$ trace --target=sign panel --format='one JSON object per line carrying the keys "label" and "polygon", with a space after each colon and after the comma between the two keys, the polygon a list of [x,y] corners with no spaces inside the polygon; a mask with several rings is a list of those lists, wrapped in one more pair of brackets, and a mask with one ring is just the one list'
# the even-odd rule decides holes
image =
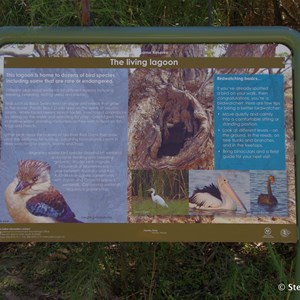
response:
{"label": "sign panel", "polygon": [[293,56],[290,48],[281,43],[215,43],[63,44],[7,44],[0,48],[1,114],[0,218],[0,241],[274,241],[293,242],[297,240],[296,221],[293,78]]}

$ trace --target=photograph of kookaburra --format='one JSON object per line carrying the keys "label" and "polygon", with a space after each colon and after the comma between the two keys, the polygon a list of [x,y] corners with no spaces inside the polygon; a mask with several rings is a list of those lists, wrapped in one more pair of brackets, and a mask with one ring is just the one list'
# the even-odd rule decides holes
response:
{"label": "photograph of kookaburra", "polygon": [[188,214],[188,172],[183,170],[177,171],[179,170],[134,170],[132,173],[131,210],[133,215],[184,215]]}
{"label": "photograph of kookaburra", "polygon": [[69,206],[62,195],[51,183],[50,171],[51,167],[47,162],[36,160],[19,160],[16,176],[6,189],[5,194],[5,199],[8,211],[12,219],[16,223],[83,223],[77,219],[74,213]]}

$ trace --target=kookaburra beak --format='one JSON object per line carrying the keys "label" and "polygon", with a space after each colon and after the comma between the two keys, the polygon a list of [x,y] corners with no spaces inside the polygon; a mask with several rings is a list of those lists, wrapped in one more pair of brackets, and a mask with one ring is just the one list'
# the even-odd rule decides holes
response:
{"label": "kookaburra beak", "polygon": [[14,191],[14,193],[17,193],[22,191],[28,187],[29,185],[30,187],[30,183],[20,180],[22,181],[19,181]]}

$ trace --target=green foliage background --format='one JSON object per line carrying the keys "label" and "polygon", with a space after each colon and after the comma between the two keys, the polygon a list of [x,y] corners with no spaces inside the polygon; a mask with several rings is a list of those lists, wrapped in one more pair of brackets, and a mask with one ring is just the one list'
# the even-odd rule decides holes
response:
{"label": "green foliage background", "polygon": [[0,0],[0,26],[77,26],[82,25],[82,10],[85,6],[84,3],[88,3],[88,10],[90,14],[90,26],[205,26],[210,24],[216,26],[268,26],[281,25],[290,27],[299,30],[300,26],[299,22],[300,18],[300,2],[297,0],[265,0],[163,0],[159,1],[155,0],[115,0],[111,1],[101,0]]}
{"label": "green foliage background", "polygon": [[[295,267],[295,244],[235,243],[0,243],[0,299],[225,299],[285,299],[289,297],[288,291],[279,292],[276,286],[280,283],[293,283]],[[210,24],[214,26],[250,26],[263,25],[268,26],[279,25],[288,26],[300,31],[300,4],[298,0],[228,0],[212,1],[211,9],[208,0],[164,0],[160,1],[152,0],[144,1],[130,0],[120,1],[90,0],[89,5],[90,26],[206,26]],[[82,20],[82,8],[85,12],[85,1],[74,0],[0,0],[0,26],[79,26],[85,24]]]}

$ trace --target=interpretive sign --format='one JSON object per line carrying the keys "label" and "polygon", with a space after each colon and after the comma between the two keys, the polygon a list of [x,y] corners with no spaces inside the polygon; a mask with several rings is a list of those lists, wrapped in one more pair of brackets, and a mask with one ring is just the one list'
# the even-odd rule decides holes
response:
{"label": "interpretive sign", "polygon": [[[75,30],[70,33],[73,38],[63,41],[64,33],[54,38],[50,29],[43,32],[37,30],[29,37],[16,30],[18,38],[10,38],[11,32],[3,30],[0,51],[1,117],[0,204],[0,241],[272,241],[293,242],[297,241],[295,158],[295,133],[297,129],[293,118],[298,109],[295,100],[298,96],[294,84],[296,58],[293,43],[299,43],[290,30],[282,29],[270,39],[269,28],[245,40],[228,29],[222,37],[205,35],[206,30],[197,28],[186,39],[184,29],[154,29],[149,32],[139,29],[113,31],[109,38],[106,34],[107,29],[94,30],[91,35]],[[281,38],[290,33],[290,44]],[[150,35],[157,30],[159,36]]]}

